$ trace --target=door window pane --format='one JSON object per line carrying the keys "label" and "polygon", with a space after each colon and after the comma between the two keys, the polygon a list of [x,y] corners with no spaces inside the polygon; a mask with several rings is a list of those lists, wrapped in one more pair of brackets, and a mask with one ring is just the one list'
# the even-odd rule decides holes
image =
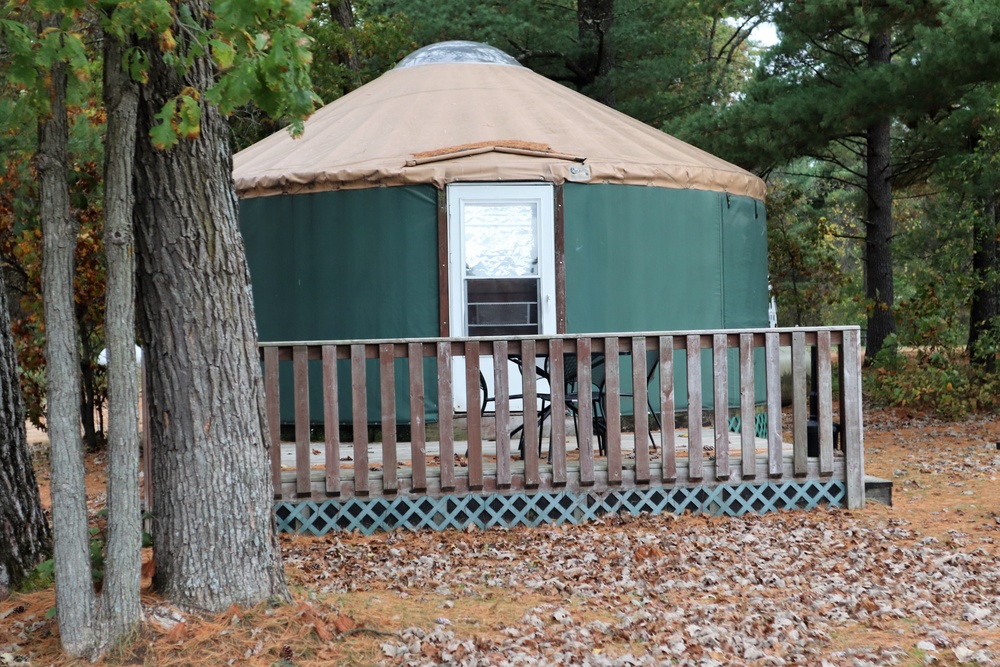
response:
{"label": "door window pane", "polygon": [[537,205],[532,203],[500,204],[478,203],[466,203],[463,208],[465,264],[466,277],[518,277],[538,275],[538,248],[536,231],[538,214]]}

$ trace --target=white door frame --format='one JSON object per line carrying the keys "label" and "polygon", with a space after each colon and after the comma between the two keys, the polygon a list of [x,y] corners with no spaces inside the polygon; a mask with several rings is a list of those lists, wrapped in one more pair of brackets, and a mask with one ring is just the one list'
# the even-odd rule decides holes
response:
{"label": "white door frame", "polygon": [[[538,246],[538,269],[539,293],[538,314],[540,335],[553,335],[557,332],[556,315],[554,215],[555,191],[552,183],[455,183],[447,185],[448,235],[448,276],[450,331],[452,337],[468,337],[468,311],[465,284],[465,250],[463,240],[463,206],[467,203],[492,204],[501,205],[505,204],[530,203],[538,207],[536,235]],[[463,359],[455,358],[453,365],[453,403],[456,411],[463,412],[467,410],[465,391],[465,365]],[[493,387],[493,374],[492,357],[482,357],[480,364],[489,388]],[[512,363],[511,394],[520,393],[520,377]],[[521,409],[519,405],[512,405],[511,409]]]}

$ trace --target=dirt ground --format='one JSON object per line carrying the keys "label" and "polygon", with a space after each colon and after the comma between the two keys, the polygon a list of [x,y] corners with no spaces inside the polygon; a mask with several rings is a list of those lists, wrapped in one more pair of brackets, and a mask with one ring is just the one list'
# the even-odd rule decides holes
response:
{"label": "dirt ground", "polygon": [[[118,649],[97,664],[398,665],[819,665],[1000,665],[1000,426],[992,417],[947,424],[898,410],[868,412],[865,417],[866,473],[893,480],[893,508],[870,502],[862,511],[825,510],[727,518],[695,516],[613,517],[579,526],[435,533],[396,533],[366,537],[350,534],[282,538],[287,577],[295,600],[291,604],[232,610],[207,619],[172,609],[146,587],[143,596],[149,622],[133,644]],[[55,622],[45,617],[55,598],[50,589],[0,602],[0,664],[62,665]],[[88,456],[89,507],[95,512],[103,505],[103,460]],[[38,478],[47,503],[48,477],[41,457]]]}

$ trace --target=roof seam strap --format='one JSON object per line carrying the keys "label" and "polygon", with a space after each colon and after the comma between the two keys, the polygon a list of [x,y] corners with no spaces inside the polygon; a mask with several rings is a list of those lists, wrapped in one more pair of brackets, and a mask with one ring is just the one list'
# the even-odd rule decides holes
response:
{"label": "roof seam strap", "polygon": [[569,154],[504,146],[483,146],[434,155],[413,158],[406,161],[405,166],[410,167],[492,152],[520,155],[532,157],[547,157],[583,163],[587,158]]}

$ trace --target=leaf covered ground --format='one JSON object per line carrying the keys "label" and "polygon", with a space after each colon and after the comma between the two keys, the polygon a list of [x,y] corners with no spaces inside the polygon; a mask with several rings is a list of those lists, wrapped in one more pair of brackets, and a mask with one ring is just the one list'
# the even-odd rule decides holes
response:
{"label": "leaf covered ground", "polygon": [[[903,412],[873,411],[866,415],[866,471],[894,481],[894,508],[870,503],[861,511],[824,510],[726,518],[696,516],[612,517],[578,526],[504,530],[282,538],[287,574],[295,595],[294,604],[231,610],[212,619],[182,614],[148,591],[144,596],[149,623],[135,641],[106,657],[106,664],[372,665],[846,665],[1000,665],[1000,449],[1000,425],[987,418],[946,424]],[[44,618],[55,597],[50,589],[0,602],[0,664],[60,664],[56,621]],[[101,465],[90,460],[96,478]]]}

